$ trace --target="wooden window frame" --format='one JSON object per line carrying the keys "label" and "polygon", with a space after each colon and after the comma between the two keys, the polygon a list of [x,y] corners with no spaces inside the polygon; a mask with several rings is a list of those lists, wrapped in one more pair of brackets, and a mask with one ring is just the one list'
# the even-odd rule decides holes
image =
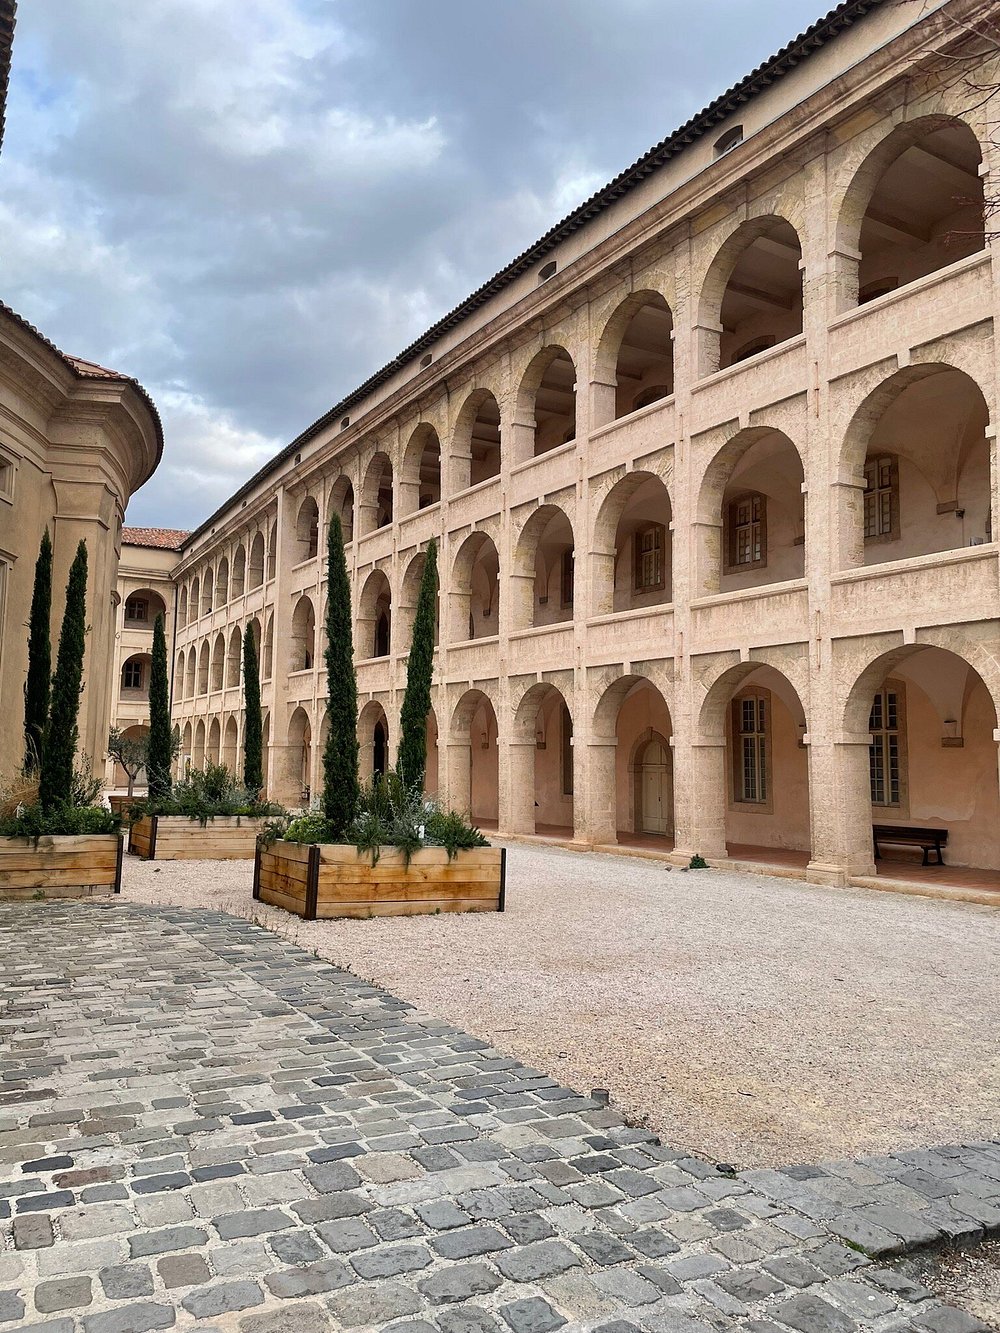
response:
{"label": "wooden window frame", "polygon": [[[862,526],[865,546],[885,544],[898,540],[900,535],[899,510],[899,479],[898,458],[894,453],[883,451],[866,458],[863,470],[865,477],[865,485],[862,495]],[[889,499],[890,517],[888,530],[869,535],[865,531],[867,526],[866,513],[868,496],[872,494],[876,497],[876,504],[881,493],[887,494]],[[870,492],[868,484],[868,474],[871,466],[877,474],[880,464],[884,461],[889,464],[890,474],[889,484],[886,488],[877,484]]]}
{"label": "wooden window frame", "polygon": [[[143,687],[143,674],[142,663],[134,661],[130,659],[123,663],[122,669],[121,688],[124,690],[141,690]],[[126,677],[133,671],[138,675],[138,683],[130,683]]]}
{"label": "wooden window frame", "polygon": [[564,609],[573,607],[575,590],[575,561],[573,548],[568,548],[561,553],[560,560],[560,607]]}
{"label": "wooden window frame", "polygon": [[[633,542],[633,591],[640,594],[663,591],[665,587],[666,549],[666,525],[659,523],[650,523],[644,525],[635,532]],[[643,557],[650,554],[654,556],[654,569],[659,575],[653,582],[641,582]],[[643,539],[652,536],[656,541],[651,551],[643,551],[642,546]]]}
{"label": "wooden window frame", "polygon": [[[733,497],[726,506],[725,538],[726,562],[724,568],[724,574],[738,574],[767,567],[768,543],[767,518],[767,496],[760,492],[748,491]],[[755,522],[759,529],[759,557],[753,560],[741,562],[737,561],[738,529],[745,526],[753,527]],[[736,512],[739,506],[745,503],[759,502],[759,519],[750,521],[749,525],[736,523]]]}
{"label": "wooden window frame", "polygon": [[[773,699],[771,690],[759,687],[752,687],[740,691],[731,702],[731,798],[733,807],[746,812],[773,813],[773,777],[772,770],[773,748]],[[759,794],[755,797],[746,795],[744,760],[744,740],[756,738],[754,749],[754,772]],[[744,703],[754,702],[755,729],[749,730],[744,727]]]}
{"label": "wooden window frame", "polygon": [[573,726],[572,717],[567,706],[564,701],[561,706],[560,717],[560,788],[562,797],[574,797],[574,779]]}
{"label": "wooden window frame", "polygon": [[[124,612],[124,619],[126,624],[135,624],[148,625],[150,619],[149,615],[150,603],[148,598],[137,597],[130,595],[126,598]],[[129,615],[129,604],[137,601],[144,609],[144,614],[140,616]]]}
{"label": "wooden window frame", "polygon": [[[884,812],[905,818],[909,818],[907,730],[906,726],[907,704],[905,683],[898,679],[889,678],[874,692],[869,720],[869,733],[872,738],[869,753],[869,794],[873,812]],[[896,737],[897,791],[898,799],[894,802],[876,801],[874,789],[874,750],[877,743],[875,737],[882,737],[883,764],[885,764],[886,747],[890,736]],[[878,698],[883,696],[882,717],[888,718],[887,696],[891,693],[896,695],[896,714],[897,724],[894,729],[885,725],[877,729],[872,726]]]}

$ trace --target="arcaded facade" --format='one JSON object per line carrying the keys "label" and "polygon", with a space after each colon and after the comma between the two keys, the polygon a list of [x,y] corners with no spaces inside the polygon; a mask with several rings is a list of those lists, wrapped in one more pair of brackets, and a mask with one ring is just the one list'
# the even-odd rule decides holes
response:
{"label": "arcaded facade", "polygon": [[185,542],[178,566],[173,708],[190,762],[238,761],[242,743],[240,633],[249,622],[260,646],[270,795],[297,806],[319,791],[325,710],[322,646],[325,529],[332,512],[342,516],[353,583],[362,758],[366,773],[392,764],[423,550],[436,538],[442,579],[427,780],[444,798],[500,832],[555,836],[581,846],[641,843],[685,864],[693,853],[751,861],[797,851],[809,877],[834,884],[873,873],[872,824],[946,827],[949,863],[1000,869],[997,368],[998,266],[984,234],[983,201],[1000,195],[1000,163],[990,105],[968,87],[997,73],[966,58],[975,45],[960,22],[978,6],[951,0],[938,8],[857,0],[838,9],[612,183],[355,394],[307,430]]}

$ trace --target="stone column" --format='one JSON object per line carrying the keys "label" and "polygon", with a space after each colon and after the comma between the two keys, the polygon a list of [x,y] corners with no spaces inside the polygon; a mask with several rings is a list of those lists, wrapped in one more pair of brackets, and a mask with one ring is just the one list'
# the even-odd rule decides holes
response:
{"label": "stone column", "polygon": [[727,802],[726,743],[724,738],[694,739],[685,748],[675,747],[675,817],[676,821],[675,850],[671,858],[677,864],[686,864],[694,854],[715,858],[726,858],[726,810]]}
{"label": "stone column", "polygon": [[845,877],[875,875],[875,866],[872,839],[872,815],[870,791],[870,736],[866,733],[857,734],[843,733],[834,746],[835,784],[833,789],[836,843],[832,859],[842,867]]}
{"label": "stone column", "polygon": [[580,773],[578,768],[574,776],[574,785],[578,791],[581,787],[584,799],[574,806],[576,828],[575,840],[597,845],[615,845],[617,838],[616,739],[597,738],[575,748],[575,757],[582,759],[586,769],[583,784],[579,783]]}
{"label": "stone column", "polygon": [[532,835],[535,831],[535,743],[533,739],[510,739],[506,746],[506,765],[502,749],[500,763],[500,815],[501,831]]}

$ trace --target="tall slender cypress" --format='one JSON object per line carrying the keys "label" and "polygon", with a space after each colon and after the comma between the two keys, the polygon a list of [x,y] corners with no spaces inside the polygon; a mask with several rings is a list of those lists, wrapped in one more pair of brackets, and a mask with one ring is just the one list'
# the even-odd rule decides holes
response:
{"label": "tall slender cypress", "polygon": [[322,801],[323,813],[334,838],[343,838],[356,812],[359,792],[358,776],[357,687],[353,656],[351,613],[351,597],[340,518],[336,513],[331,517],[328,534],[326,637],[325,657],[328,695],[328,729],[323,758],[324,779]]}
{"label": "tall slender cypress", "polygon": [[50,632],[52,565],[52,545],[47,527],[43,534],[36,563],[29,624],[27,677],[24,689],[24,729],[25,747],[24,768],[26,773],[33,774],[39,771],[49,708],[51,680],[51,639]]}
{"label": "tall slender cypress", "polygon": [[243,643],[243,676],[245,719],[244,734],[244,764],[243,779],[245,787],[251,792],[259,794],[264,787],[263,768],[263,731],[258,660],[252,626],[249,622],[244,630]]}
{"label": "tall slender cypress", "polygon": [[399,775],[408,787],[423,787],[426,764],[426,725],[431,706],[431,687],[433,668],[434,639],[438,585],[436,542],[432,539],[428,545],[419,591],[407,668],[407,680],[401,712],[401,729],[397,765]]}
{"label": "tall slender cypress", "polygon": [[88,571],[88,559],[86,544],[81,540],[71,567],[66,590],[65,605],[52,688],[50,712],[44,741],[39,786],[39,801],[46,811],[72,803],[73,770],[78,734],[78,719],[83,673],[86,627],[86,595]]}
{"label": "tall slender cypress", "polygon": [[173,754],[171,730],[166,639],[163,615],[158,613],[154,622],[149,698],[150,702],[150,723],[147,761],[148,793],[151,800],[162,800],[169,796],[171,788],[171,765]]}

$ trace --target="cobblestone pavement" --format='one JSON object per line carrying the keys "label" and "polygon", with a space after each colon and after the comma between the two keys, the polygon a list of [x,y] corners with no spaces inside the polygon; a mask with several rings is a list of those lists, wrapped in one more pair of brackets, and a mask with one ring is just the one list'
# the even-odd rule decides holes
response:
{"label": "cobblestone pavement", "polygon": [[964,1333],[987,1328],[881,1263],[878,1255],[1000,1227],[1000,1143],[984,1143],[727,1176],[715,1165],[625,1126],[613,1111],[253,925],[213,912],[113,904],[0,906],[0,1219],[0,1327],[48,1333],[137,1333],[170,1327],[272,1333],[391,1327],[401,1333],[546,1333],[550,1329],[692,1333],[737,1329],[752,1333]]}

